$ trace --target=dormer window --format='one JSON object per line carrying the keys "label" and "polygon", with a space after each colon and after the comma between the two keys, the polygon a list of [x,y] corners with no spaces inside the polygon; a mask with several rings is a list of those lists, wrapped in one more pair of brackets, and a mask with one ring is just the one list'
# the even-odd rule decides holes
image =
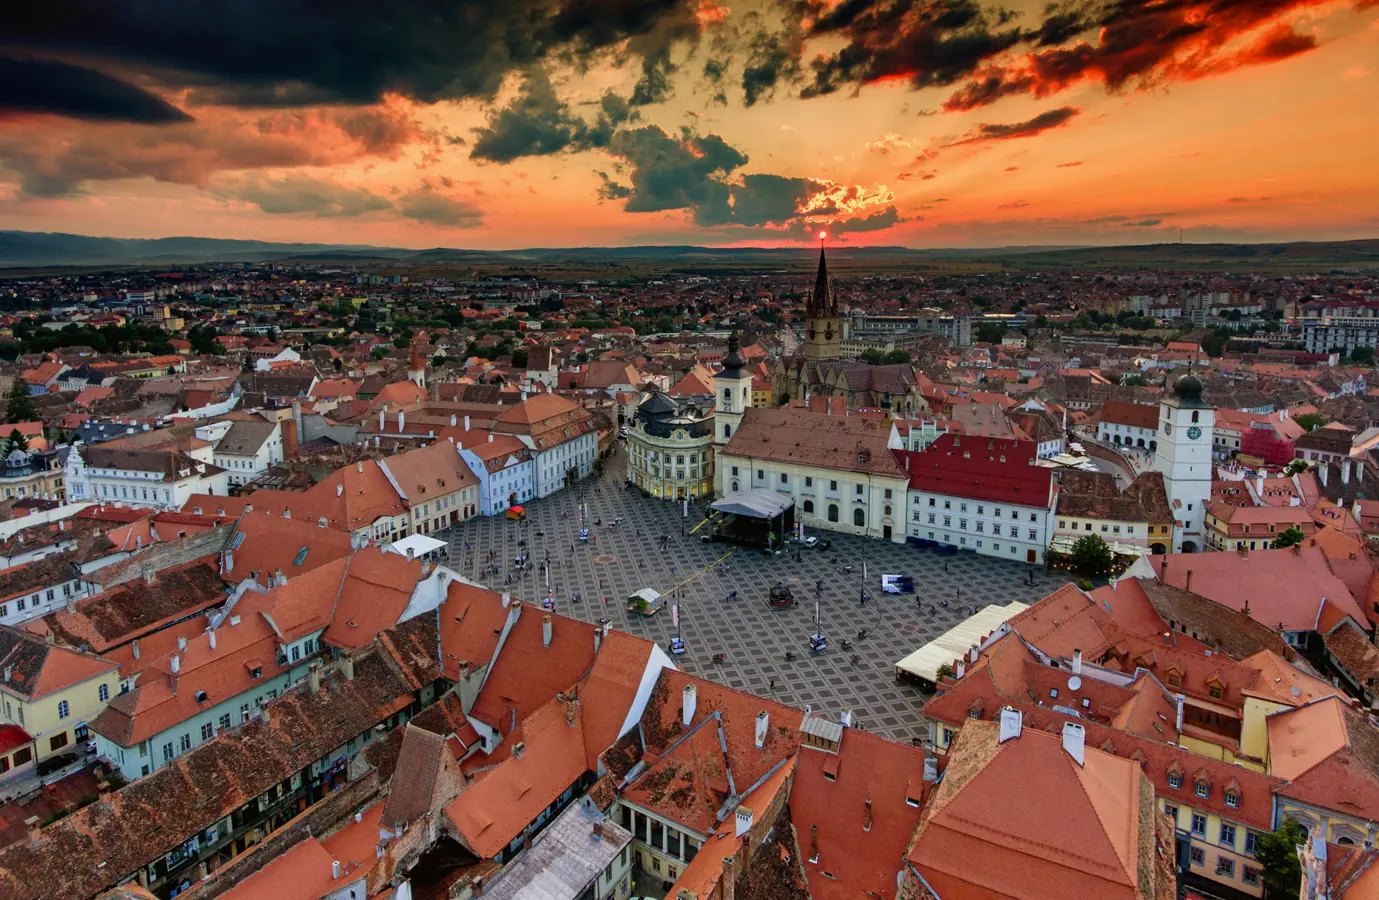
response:
{"label": "dormer window", "polygon": [[1200,780],[1196,782],[1195,792],[1197,797],[1206,798],[1209,796],[1210,786],[1205,780]]}
{"label": "dormer window", "polygon": [[206,691],[202,690],[198,690],[195,694],[195,699],[197,703],[203,703],[207,701],[208,695]]}
{"label": "dormer window", "polygon": [[1170,773],[1168,777],[1168,785],[1172,788],[1177,789],[1181,787],[1182,782],[1181,775],[1176,773]]}
{"label": "dormer window", "polygon": [[1213,699],[1221,699],[1223,696],[1223,687],[1219,684],[1214,683],[1209,686],[1208,690],[1209,696]]}
{"label": "dormer window", "polygon": [[1239,793],[1232,791],[1228,791],[1225,795],[1225,799],[1226,805],[1232,808],[1238,808],[1239,804]]}

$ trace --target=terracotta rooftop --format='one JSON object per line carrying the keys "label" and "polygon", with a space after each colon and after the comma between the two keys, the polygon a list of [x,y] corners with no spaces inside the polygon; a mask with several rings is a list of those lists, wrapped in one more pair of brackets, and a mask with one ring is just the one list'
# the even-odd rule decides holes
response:
{"label": "terracotta rooftop", "polygon": [[[1060,737],[1026,728],[1016,737],[999,744],[996,723],[974,721],[964,726],[952,750],[946,774],[926,808],[908,859],[942,898],[1010,898],[1014,900],[1053,900],[1073,896],[1117,900],[1153,900],[1175,896],[1176,884],[1164,882],[1153,790],[1133,763],[1087,747],[1080,766],[1064,748]],[[1050,827],[1050,810],[1056,810],[1056,827]]]}

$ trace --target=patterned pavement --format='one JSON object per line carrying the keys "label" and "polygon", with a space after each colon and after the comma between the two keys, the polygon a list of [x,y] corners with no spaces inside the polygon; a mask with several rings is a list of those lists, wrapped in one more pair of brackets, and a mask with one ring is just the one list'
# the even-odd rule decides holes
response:
{"label": "patterned pavement", "polygon": [[[642,586],[679,596],[686,654],[675,659],[682,669],[730,686],[832,716],[849,706],[856,725],[900,741],[927,734],[920,708],[929,695],[912,682],[895,680],[893,663],[969,615],[969,608],[1017,600],[1030,603],[1065,583],[1036,569],[1033,587],[1025,583],[1029,566],[965,553],[946,558],[905,545],[827,532],[811,532],[832,542],[829,552],[799,548],[799,559],[699,540],[699,534],[682,536],[682,529],[699,523],[707,506],[691,504],[689,520],[681,520],[678,504],[645,498],[621,485],[624,468],[620,454],[607,461],[606,474],[527,505],[528,519],[521,524],[501,517],[477,518],[456,526],[449,535],[452,569],[498,590],[511,575],[513,596],[537,604],[546,596],[546,582],[537,565],[550,555],[550,585],[559,613],[591,622],[606,615],[613,627],[660,643],[666,650],[675,632],[669,608],[649,617],[627,612],[626,596]],[[815,588],[822,579],[821,616],[830,647],[818,655],[809,651]],[[801,602],[790,610],[771,610],[766,602],[770,586],[783,580]],[[886,595],[880,589],[881,574],[913,575],[916,595]],[[532,562],[524,576],[512,573],[513,560],[525,549]],[[594,541],[578,542],[581,500]],[[491,549],[503,567],[502,574],[485,573],[484,558]],[[866,561],[868,602],[860,604],[862,561]],[[727,655],[722,664],[711,661],[715,652]],[[844,637],[854,642],[850,650],[840,646]],[[739,600],[724,600],[735,589]]]}

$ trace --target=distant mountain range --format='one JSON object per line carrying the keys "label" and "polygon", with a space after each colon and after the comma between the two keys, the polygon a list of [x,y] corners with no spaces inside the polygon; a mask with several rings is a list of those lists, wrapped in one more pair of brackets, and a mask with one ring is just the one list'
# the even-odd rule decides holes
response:
{"label": "distant mountain range", "polygon": [[[15,270],[62,267],[118,267],[283,260],[353,264],[390,261],[407,265],[441,265],[622,267],[706,270],[716,267],[797,266],[806,248],[722,248],[695,246],[661,246],[550,248],[497,251],[438,248],[416,250],[358,245],[272,242],[191,237],[147,239],[104,238],[62,233],[0,231],[0,269]],[[1352,266],[1379,267],[1379,239],[1336,242],[1298,242],[1275,244],[1161,244],[1117,247],[1029,246],[970,249],[915,249],[900,247],[830,247],[830,258],[859,265],[882,264],[889,266],[939,261],[999,261],[1006,265],[1043,268],[1090,267],[1321,269]]]}

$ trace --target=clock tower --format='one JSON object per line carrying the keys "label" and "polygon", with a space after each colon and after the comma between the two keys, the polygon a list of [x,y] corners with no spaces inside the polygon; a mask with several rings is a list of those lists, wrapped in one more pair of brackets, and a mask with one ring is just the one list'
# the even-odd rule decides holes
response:
{"label": "clock tower", "polygon": [[804,354],[806,360],[828,360],[841,358],[841,348],[842,330],[836,300],[830,286],[826,266],[825,251],[821,248],[815,286],[806,306]]}
{"label": "clock tower", "polygon": [[1161,401],[1154,468],[1163,474],[1167,493],[1174,519],[1171,552],[1199,552],[1205,547],[1205,508],[1210,499],[1213,474],[1212,454],[1214,438],[1215,409],[1202,399],[1203,384],[1196,376],[1189,374],[1178,381],[1170,394]]}

